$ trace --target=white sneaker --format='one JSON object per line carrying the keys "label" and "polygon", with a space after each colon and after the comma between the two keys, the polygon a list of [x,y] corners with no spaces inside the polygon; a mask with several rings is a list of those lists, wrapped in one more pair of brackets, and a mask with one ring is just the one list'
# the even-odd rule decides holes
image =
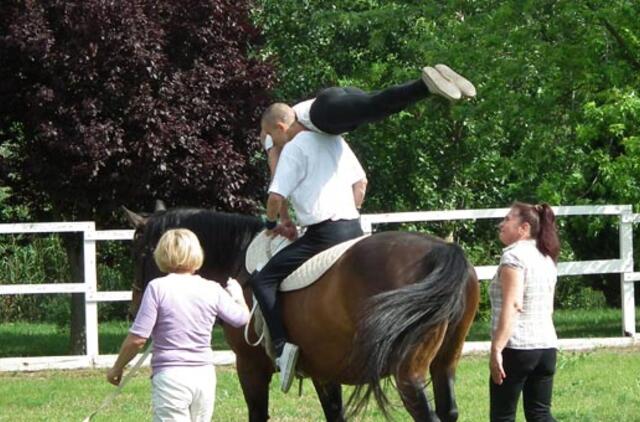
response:
{"label": "white sneaker", "polygon": [[457,73],[447,66],[443,64],[436,64],[435,69],[447,79],[454,83],[458,87],[460,91],[463,96],[468,98],[472,98],[476,96],[476,89],[472,83],[468,80],[462,76]]}
{"label": "white sneaker", "polygon": [[422,79],[432,94],[439,95],[451,101],[455,101],[461,99],[462,95],[460,90],[457,85],[442,75],[439,71],[432,67],[428,66],[422,69]]}
{"label": "white sneaker", "polygon": [[287,342],[284,346],[282,354],[276,359],[276,364],[280,370],[281,390],[285,393],[289,391],[293,381],[299,353],[299,348],[295,345]]}

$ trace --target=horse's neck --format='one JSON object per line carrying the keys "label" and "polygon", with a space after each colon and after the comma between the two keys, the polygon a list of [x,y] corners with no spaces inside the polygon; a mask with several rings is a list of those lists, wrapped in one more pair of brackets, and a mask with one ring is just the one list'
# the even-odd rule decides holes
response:
{"label": "horse's neck", "polygon": [[212,261],[206,261],[200,273],[203,277],[212,279],[224,284],[228,278],[235,278],[243,287],[247,282],[250,276],[250,275],[246,269],[245,261],[246,257],[246,253],[249,245],[257,233],[248,233],[248,240],[238,245],[238,249],[233,255],[235,256],[233,264],[226,265]]}

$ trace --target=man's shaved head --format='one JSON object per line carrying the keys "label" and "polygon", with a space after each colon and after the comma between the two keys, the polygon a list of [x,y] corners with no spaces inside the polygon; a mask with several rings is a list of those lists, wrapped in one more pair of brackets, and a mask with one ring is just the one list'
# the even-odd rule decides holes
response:
{"label": "man's shaved head", "polygon": [[289,127],[295,120],[295,113],[293,109],[288,105],[284,103],[274,103],[267,108],[263,113],[261,120],[261,126],[266,127],[272,128],[278,123],[283,123]]}

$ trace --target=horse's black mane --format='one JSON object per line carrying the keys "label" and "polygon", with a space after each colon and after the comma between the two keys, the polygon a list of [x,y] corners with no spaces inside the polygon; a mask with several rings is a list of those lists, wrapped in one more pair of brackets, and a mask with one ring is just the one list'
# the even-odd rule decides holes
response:
{"label": "horse's black mane", "polygon": [[198,236],[205,255],[204,269],[214,269],[218,272],[231,275],[236,275],[244,261],[244,252],[255,235],[263,226],[261,220],[256,217],[194,208],[177,208],[154,213],[147,221],[143,236],[143,244],[154,248],[161,236],[166,230],[174,228],[188,228]]}

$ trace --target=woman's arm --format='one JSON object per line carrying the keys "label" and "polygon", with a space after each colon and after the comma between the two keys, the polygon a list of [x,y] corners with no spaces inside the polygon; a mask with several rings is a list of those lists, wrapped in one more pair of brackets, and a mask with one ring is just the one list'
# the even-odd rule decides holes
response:
{"label": "woman's arm", "polygon": [[231,325],[235,327],[241,327],[249,322],[250,312],[244,297],[243,290],[239,283],[234,278],[229,278],[225,289],[220,294],[218,302],[217,312],[218,316]]}
{"label": "woman's arm", "polygon": [[107,380],[112,384],[118,386],[121,380],[124,368],[139,352],[143,348],[146,343],[147,339],[133,334],[129,333],[121,345],[120,351],[116,361],[111,369],[107,372]]}
{"label": "woman's arm", "polygon": [[516,269],[506,266],[500,267],[500,278],[502,289],[502,307],[498,322],[497,328],[492,337],[490,366],[492,379],[497,384],[501,384],[506,375],[502,365],[502,352],[511,336],[516,316],[522,309],[522,300],[523,284],[520,275],[520,271]]}

